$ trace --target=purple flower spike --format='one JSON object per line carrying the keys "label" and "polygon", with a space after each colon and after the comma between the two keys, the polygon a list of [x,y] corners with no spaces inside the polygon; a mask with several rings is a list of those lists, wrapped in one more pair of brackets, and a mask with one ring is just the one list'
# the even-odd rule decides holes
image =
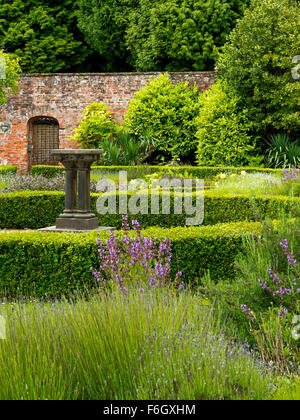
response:
{"label": "purple flower spike", "polygon": [[[99,270],[90,269],[97,281],[99,285],[119,288],[119,290],[126,291],[125,282],[130,285],[139,284],[148,285],[150,288],[163,287],[171,285],[171,270],[170,266],[172,254],[171,249],[171,240],[167,239],[159,241],[154,237],[147,238],[142,235],[140,224],[135,220],[132,221],[132,228],[138,235],[132,238],[129,234],[130,229],[127,215],[122,215],[122,230],[123,236],[117,237],[115,233],[111,232],[108,240],[104,243],[98,239],[96,240],[100,261],[100,265]],[[182,272],[178,272],[174,283],[179,289],[183,289],[183,282],[179,283],[178,279],[182,276]]]}

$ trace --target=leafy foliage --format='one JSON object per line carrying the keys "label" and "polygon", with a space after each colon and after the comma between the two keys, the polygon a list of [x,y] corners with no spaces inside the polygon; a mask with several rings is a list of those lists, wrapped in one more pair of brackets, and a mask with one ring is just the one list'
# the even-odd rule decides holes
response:
{"label": "leafy foliage", "polygon": [[0,177],[0,181],[4,180],[5,184],[5,188],[0,188],[0,193],[6,193],[18,191],[65,191],[65,178],[63,175],[59,175],[55,178],[49,179],[42,176],[21,175],[17,174],[12,174],[4,177],[4,179]]}
{"label": "leafy foliage", "polygon": [[185,71],[214,69],[214,49],[225,44],[228,35],[243,12],[243,6],[249,1],[231,0],[222,1],[188,0],[168,0],[163,2],[156,0],[139,0],[139,6],[131,11],[126,31],[126,41],[132,57],[132,65],[136,71],[151,71],[155,70],[166,71]]}
{"label": "leafy foliage", "polygon": [[[87,287],[92,287],[95,283],[89,267],[96,267],[99,261],[94,239],[98,238],[103,241],[109,238],[108,231],[83,234],[65,234],[29,232],[4,234],[0,234],[0,294],[8,296],[32,296],[39,297],[68,295],[77,290],[83,290]],[[234,259],[242,245],[242,238],[246,235],[259,231],[259,225],[244,222],[237,224],[220,224],[215,226],[201,227],[180,227],[169,229],[164,229],[157,227],[144,230],[143,235],[148,238],[155,236],[157,241],[169,238],[172,243],[171,278],[175,278],[179,269],[184,273],[184,280],[196,279],[209,269],[213,277],[217,281],[234,275]]]}
{"label": "leafy foliage", "polygon": [[105,103],[100,103],[96,102],[89,105],[85,108],[83,118],[78,127],[74,129],[75,134],[71,139],[85,148],[102,148],[104,153],[101,159],[105,165],[136,165],[144,157],[151,146],[152,139],[151,135],[144,133],[140,136],[136,136],[131,133],[124,127],[117,125],[112,116],[111,112]]}
{"label": "leafy foliage", "polygon": [[31,175],[36,176],[41,176],[49,179],[53,178],[58,175],[64,173],[64,167],[62,166],[41,165],[33,165],[31,168]]}
{"label": "leafy foliage", "polygon": [[136,237],[130,238],[129,233],[130,227],[127,215],[123,215],[121,237],[117,237],[114,232],[110,232],[110,237],[105,244],[101,241],[97,239],[98,250],[100,258],[100,266],[98,270],[90,268],[100,287],[118,289],[122,291],[127,291],[138,287],[142,287],[141,291],[143,292],[147,289],[159,288],[166,287],[171,289],[171,286],[178,286],[181,290],[184,286],[184,282],[179,282],[182,272],[177,273],[175,282],[171,283],[170,272],[170,264],[172,256],[171,243],[168,238],[157,242],[155,237],[148,238],[143,236],[139,223],[135,220],[132,220],[132,228],[136,233]]}
{"label": "leafy foliage", "polygon": [[[64,193],[59,191],[20,191],[0,195],[0,228],[37,229],[55,224],[55,220],[64,209]],[[214,225],[222,222],[227,223],[247,221],[255,221],[257,217],[253,210],[253,205],[246,194],[237,196],[233,194],[215,194],[211,192],[205,192],[205,204],[204,225]],[[182,199],[182,214],[174,214],[174,203],[176,197],[172,191],[169,196],[159,192],[160,205],[159,214],[151,214],[151,199],[147,194],[148,214],[128,214],[138,220],[143,228],[155,226],[169,228],[180,226],[186,226],[186,218],[192,216],[184,209],[184,199]],[[258,197],[255,202],[257,212],[264,217],[276,218],[280,209],[291,210],[299,203],[300,198],[291,199],[286,196],[271,196],[267,197]],[[111,207],[106,214],[98,214],[97,209],[97,204],[100,194],[91,194],[91,211],[98,215],[99,225],[121,227],[120,202],[121,192],[116,191],[116,215]],[[170,196],[170,214],[164,214],[162,208],[162,201],[166,202]],[[135,192],[127,191],[128,200],[135,196]],[[139,192],[138,198],[144,199],[144,194]],[[109,201],[107,194],[103,200]],[[191,198],[195,201],[194,193]]]}
{"label": "leafy foliage", "polygon": [[[291,369],[299,372],[299,357],[300,351],[299,344],[291,333],[292,318],[299,312],[300,274],[298,261],[300,256],[299,215],[300,208],[299,204],[292,216],[281,215],[280,222],[275,225],[269,222],[265,222],[261,237],[246,240],[243,252],[237,260],[237,266],[244,282],[248,281],[247,294],[243,296],[249,304],[252,296],[251,306],[256,314],[257,319],[255,323],[250,322],[251,326],[251,331],[256,341],[263,358],[268,361],[272,360],[278,369]],[[255,294],[258,299],[252,299]]]}
{"label": "leafy foliage", "polygon": [[247,111],[239,109],[237,96],[224,88],[224,84],[218,82],[200,97],[200,103],[201,107],[196,122],[198,130],[196,134],[198,141],[197,161],[199,165],[223,166],[228,165],[236,166],[246,164],[249,158],[253,153],[255,143],[250,135],[248,134],[252,127]]}
{"label": "leafy foliage", "polygon": [[286,133],[278,133],[280,134],[270,136],[270,139],[267,158],[268,162],[268,166],[276,168],[285,168],[289,166],[293,166],[296,167],[300,166],[300,144],[297,142],[292,142],[290,136]]}
{"label": "leafy foliage", "polygon": [[299,17],[300,11],[299,1],[291,0],[254,0],[250,9],[245,12],[245,16],[240,20],[230,36],[229,42],[224,48],[218,62],[220,76],[237,95],[240,99],[240,104],[249,111],[250,118],[256,123],[257,130],[262,134],[269,134],[277,130],[288,129],[296,131],[300,129],[299,107],[300,89],[300,83],[294,80],[291,74],[292,69],[295,65],[292,62],[293,57],[300,53],[300,21]]}
{"label": "leafy foliage", "polygon": [[[154,400],[177,400],[197,400],[200,395],[203,400],[265,400],[272,388],[272,377],[264,367],[258,365],[244,346],[234,344],[224,336],[208,302],[193,291],[174,292],[168,288],[158,288],[144,291],[134,290],[127,294],[119,291],[102,293],[73,293],[73,299],[37,300],[25,301],[21,299],[0,306],[0,314],[5,319],[7,328],[7,340],[0,344],[0,400],[6,400]],[[161,405],[152,405],[153,412],[158,413]],[[163,411],[170,410],[166,405]]]}
{"label": "leafy foliage", "polygon": [[9,165],[5,166],[0,166],[0,175],[4,175],[13,174],[17,172],[17,166],[15,165]]}
{"label": "leafy foliage", "polygon": [[113,138],[109,140],[105,140],[102,144],[102,147],[104,151],[103,159],[102,160],[104,164],[109,165],[137,165],[147,154],[152,147],[153,140],[151,136],[146,133],[138,137],[131,134],[123,127],[118,127],[115,134]]}
{"label": "leafy foliage", "polygon": [[86,107],[84,111],[84,115],[78,127],[74,129],[74,134],[70,139],[79,143],[83,148],[89,149],[93,149],[101,148],[101,145],[106,141],[110,140],[112,136],[116,130],[116,126],[115,122],[112,117],[112,114],[107,105],[103,103],[94,102]]}
{"label": "leafy foliage", "polygon": [[128,54],[126,47],[124,38],[128,15],[131,9],[136,8],[140,0],[78,0],[78,25],[86,40],[92,48],[98,52],[100,56],[99,62],[103,61],[102,68],[106,71],[114,71],[127,70],[128,66],[127,62]]}
{"label": "leafy foliage", "polygon": [[140,136],[146,131],[150,133],[154,137],[153,145],[155,149],[170,155],[174,158],[183,157],[194,151],[196,147],[195,135],[196,129],[195,122],[195,118],[198,112],[198,105],[197,101],[199,92],[196,86],[190,87],[187,82],[181,82],[173,84],[168,74],[161,74],[159,77],[150,79],[149,83],[136,93],[134,97],[130,102],[124,119],[124,123],[131,133]]}
{"label": "leafy foliage", "polygon": [[57,72],[61,71],[74,70],[78,71],[83,68],[83,64],[91,51],[84,43],[81,34],[77,29],[76,20],[76,3],[71,0],[48,0],[44,1],[38,0],[12,0],[14,1],[0,0],[0,47],[14,56],[20,58],[20,63],[23,72]]}
{"label": "leafy foliage", "polygon": [[7,100],[7,95],[14,94],[18,92],[18,84],[19,74],[21,71],[19,64],[19,60],[13,58],[11,55],[7,54],[0,50],[0,106],[4,104]]}

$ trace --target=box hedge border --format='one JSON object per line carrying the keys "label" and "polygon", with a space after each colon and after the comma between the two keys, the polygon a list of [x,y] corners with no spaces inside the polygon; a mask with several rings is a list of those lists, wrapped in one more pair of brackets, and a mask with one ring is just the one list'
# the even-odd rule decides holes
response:
{"label": "box hedge border", "polygon": [[[0,229],[36,229],[45,227],[55,225],[55,220],[64,209],[64,192],[47,192],[26,191],[3,194],[0,194]],[[219,223],[227,223],[243,221],[257,221],[257,210],[261,220],[267,216],[273,219],[277,218],[280,209],[290,210],[294,206],[300,204],[300,198],[291,198],[284,196],[256,197],[254,203],[252,198],[248,196],[224,195],[222,196],[214,195],[213,191],[205,191],[205,206],[204,221],[203,225],[213,225]],[[138,220],[143,228],[147,228],[153,226],[157,226],[167,228],[186,225],[186,217],[192,217],[184,212],[178,215],[172,214],[166,215],[164,214],[152,215],[150,207],[151,203],[149,199],[149,215],[144,215],[138,214],[129,216]],[[91,194],[91,209],[98,217],[100,225],[107,226],[121,227],[121,214],[111,214],[101,215],[97,213],[96,204],[100,194]],[[171,209],[174,208],[174,192],[170,196]],[[117,192],[116,196],[118,205],[119,192]],[[128,192],[128,197],[134,194],[133,192]]]}
{"label": "box hedge border", "polygon": [[[109,239],[108,231],[80,234],[29,232],[0,232],[0,295],[12,297],[30,296],[42,298],[57,297],[95,286],[95,280],[90,271],[90,267],[99,268],[99,256],[97,251],[96,238],[103,240]],[[240,250],[245,236],[259,233],[262,227],[259,223],[244,223],[220,224],[214,226],[192,227],[178,227],[170,229],[150,228],[143,231],[144,236],[154,236],[158,239],[171,238],[172,253],[171,270],[173,279],[178,270],[183,271],[183,278],[186,283],[196,281],[209,270],[211,277],[214,281],[234,279],[235,275],[234,264],[235,258]]]}
{"label": "box hedge border", "polygon": [[35,165],[31,167],[31,175],[36,176],[42,176],[50,179],[53,178],[58,175],[64,173],[64,167],[62,166],[39,165],[38,165]]}
{"label": "box hedge border", "polygon": [[[93,171],[99,171],[104,174],[118,173],[120,171],[127,171],[129,179],[142,177],[144,175],[154,174],[155,173],[166,174],[170,171],[174,174],[185,176],[183,175],[187,173],[195,178],[202,179],[206,179],[211,178],[221,173],[233,174],[231,173],[239,174],[242,170],[250,173],[257,172],[263,172],[280,174],[283,170],[279,169],[261,168],[227,167],[206,167],[184,166],[178,166],[174,167],[170,166],[152,166],[148,165],[138,166],[98,166],[96,165],[92,167]],[[31,172],[32,175],[40,175],[49,178],[51,178],[64,172],[64,168],[60,166],[37,165],[32,167]]]}
{"label": "box hedge border", "polygon": [[17,173],[17,166],[15,165],[8,165],[6,166],[0,166],[0,175],[14,174]]}

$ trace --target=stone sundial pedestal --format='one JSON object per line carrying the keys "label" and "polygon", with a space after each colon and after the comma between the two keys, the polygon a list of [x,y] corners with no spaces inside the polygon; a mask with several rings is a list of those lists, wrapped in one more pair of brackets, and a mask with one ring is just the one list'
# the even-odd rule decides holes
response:
{"label": "stone sundial pedestal", "polygon": [[56,226],[40,229],[44,231],[73,232],[82,232],[94,230],[112,230],[115,228],[107,227],[99,227],[97,215],[91,213],[90,204],[90,172],[92,163],[98,160],[103,151],[98,149],[58,149],[51,152],[55,160],[62,163],[66,172],[65,195],[65,210],[56,220]]}

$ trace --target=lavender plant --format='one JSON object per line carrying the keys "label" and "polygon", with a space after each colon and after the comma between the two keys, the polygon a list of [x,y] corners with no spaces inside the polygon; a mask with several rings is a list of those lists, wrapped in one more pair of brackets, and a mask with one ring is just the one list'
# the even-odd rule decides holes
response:
{"label": "lavender plant", "polygon": [[259,351],[261,358],[275,367],[279,373],[288,372],[299,374],[300,342],[292,333],[294,327],[293,320],[295,316],[300,314],[300,301],[299,297],[300,279],[300,269],[299,265],[300,253],[300,209],[296,202],[295,207],[289,214],[280,212],[278,221],[262,220],[262,229],[261,234],[243,238],[243,246],[235,262],[237,276],[234,282],[230,281],[214,284],[208,276],[202,281],[202,290],[206,297],[214,301],[221,318],[229,320],[226,324],[227,334],[234,336],[238,330],[239,337],[246,340]]}
{"label": "lavender plant", "polygon": [[[263,281],[258,279],[259,286],[266,292],[273,304],[280,304],[280,317],[286,317],[288,308],[295,311],[295,306],[293,302],[298,300],[300,289],[300,274],[297,261],[294,255],[290,252],[287,239],[280,240],[280,244],[283,254],[287,257],[288,267],[287,274],[279,277],[279,276],[271,267],[268,269],[269,277],[269,281]],[[256,319],[256,318],[250,308],[246,308],[245,303],[240,306],[249,319]]]}
{"label": "lavender plant", "polygon": [[[65,179],[64,175],[57,175],[56,177],[49,179],[42,176],[37,176],[13,174],[8,176],[7,175],[0,178],[0,193],[7,193],[19,191],[65,191]],[[96,192],[96,181],[91,180],[91,192]]]}
{"label": "lavender plant", "polygon": [[92,273],[101,287],[117,288],[122,291],[126,291],[131,287],[139,286],[142,293],[145,288],[153,288],[169,286],[175,286],[181,289],[184,287],[184,282],[180,280],[183,272],[177,272],[175,281],[171,283],[171,275],[170,266],[172,253],[170,239],[162,240],[158,242],[155,237],[143,237],[139,223],[135,220],[131,221],[133,229],[136,233],[136,237],[130,237],[130,228],[127,215],[122,215],[122,227],[123,235],[119,238],[112,232],[110,232],[110,237],[105,244],[97,238],[98,250],[101,262],[99,270],[91,268]]}
{"label": "lavender plant", "polygon": [[258,277],[257,282],[263,294],[261,300],[268,302],[268,307],[267,311],[260,311],[256,313],[249,307],[243,303],[240,307],[250,323],[250,330],[254,338],[262,358],[273,364],[280,370],[291,370],[298,374],[300,369],[299,360],[300,353],[299,344],[292,338],[291,331],[291,321],[295,314],[299,312],[300,272],[297,260],[295,256],[289,248],[289,243],[287,239],[279,240],[281,252],[285,259],[286,268],[278,274],[272,267],[269,267],[267,279],[262,280]]}
{"label": "lavender plant", "polygon": [[293,166],[292,168],[284,169],[281,173],[281,177],[275,183],[271,180],[267,180],[267,184],[264,189],[264,193],[272,195],[276,194],[291,195],[295,197],[300,197],[300,166],[297,168]]}
{"label": "lavender plant", "polygon": [[284,187],[294,196],[300,196],[300,166],[298,166],[298,168],[293,167],[282,171],[282,175],[281,182]]}

